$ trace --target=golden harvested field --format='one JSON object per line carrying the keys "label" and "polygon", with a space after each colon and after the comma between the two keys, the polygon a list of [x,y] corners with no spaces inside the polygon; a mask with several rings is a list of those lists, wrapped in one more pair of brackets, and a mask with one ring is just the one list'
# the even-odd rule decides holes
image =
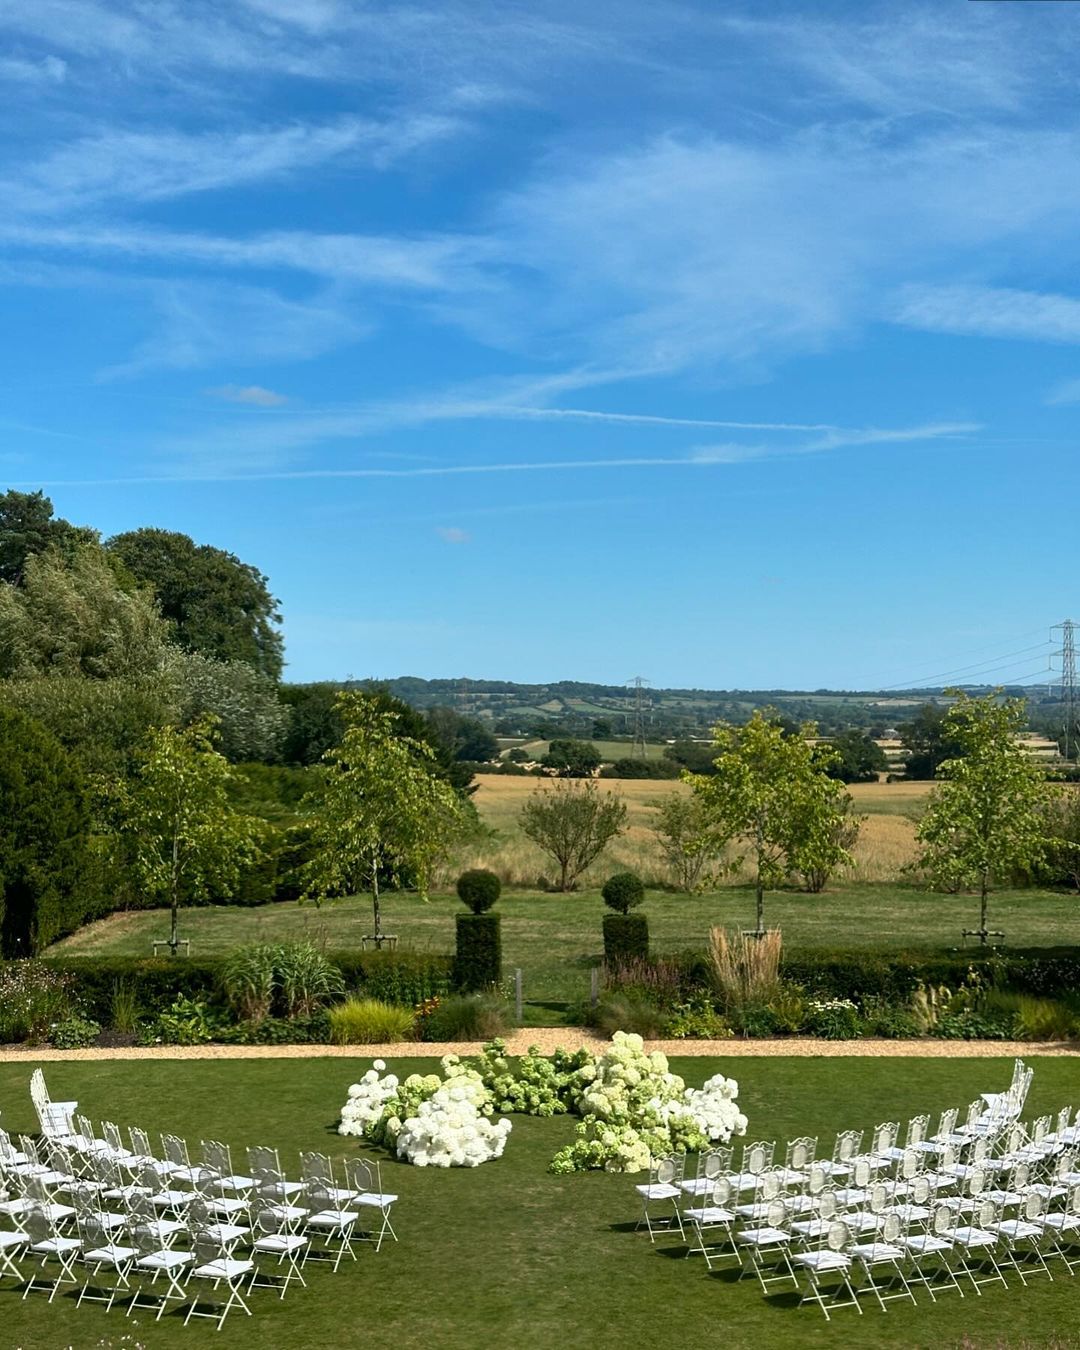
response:
{"label": "golden harvested field", "polygon": [[[849,788],[857,811],[866,816],[855,851],[856,866],[849,879],[866,882],[896,880],[914,853],[914,821],[921,812],[930,784],[923,783],[857,784]],[[454,862],[470,866],[486,866],[497,872],[507,884],[535,886],[551,874],[552,864],[521,832],[517,821],[523,803],[533,792],[549,784],[536,778],[498,775],[478,775],[475,801],[482,820],[496,835]],[[639,872],[647,882],[662,883],[668,881],[651,827],[656,801],[669,794],[690,790],[678,781],[629,780],[598,780],[602,791],[616,791],[627,805],[629,829],[598,860],[584,884],[595,883],[622,866]],[[747,879],[738,873],[732,879],[732,885]]]}

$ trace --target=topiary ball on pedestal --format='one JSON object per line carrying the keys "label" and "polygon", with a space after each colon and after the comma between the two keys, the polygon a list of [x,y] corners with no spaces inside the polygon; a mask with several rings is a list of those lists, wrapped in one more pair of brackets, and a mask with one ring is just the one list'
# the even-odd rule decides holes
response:
{"label": "topiary ball on pedestal", "polygon": [[612,875],[603,886],[602,893],[605,904],[615,912],[603,917],[603,930],[605,963],[612,968],[623,966],[630,962],[648,959],[649,943],[648,921],[644,915],[630,914],[630,910],[641,904],[645,897],[644,884],[634,872],[625,872]]}
{"label": "topiary ball on pedestal", "polygon": [[602,896],[606,905],[618,913],[625,914],[642,903],[645,897],[645,888],[643,882],[635,873],[629,871],[611,875],[602,888]]}
{"label": "topiary ball on pedestal", "polygon": [[499,916],[487,912],[496,902],[501,892],[501,883],[495,873],[482,869],[472,869],[462,874],[457,881],[457,894],[473,913],[458,915],[456,919],[455,985],[464,992],[478,992],[498,984],[501,979],[501,925]]}

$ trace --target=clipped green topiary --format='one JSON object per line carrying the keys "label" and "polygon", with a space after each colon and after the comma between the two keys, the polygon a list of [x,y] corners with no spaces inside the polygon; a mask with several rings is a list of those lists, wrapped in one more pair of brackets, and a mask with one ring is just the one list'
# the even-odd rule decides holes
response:
{"label": "clipped green topiary", "polygon": [[454,982],[457,989],[466,993],[483,991],[501,982],[501,947],[500,916],[492,914],[475,913],[456,915],[456,956],[454,968]]}
{"label": "clipped green topiary", "polygon": [[487,869],[472,869],[462,873],[457,882],[457,895],[474,914],[481,914],[491,909],[497,901],[501,893],[501,883],[497,875]]}
{"label": "clipped green topiary", "polygon": [[643,882],[635,873],[627,871],[615,874],[608,878],[602,889],[602,895],[605,903],[613,910],[624,915],[644,901],[645,889]]}
{"label": "clipped green topiary", "polygon": [[629,963],[649,959],[649,939],[648,922],[645,916],[620,913],[613,913],[603,916],[604,959],[608,967],[615,968]]}

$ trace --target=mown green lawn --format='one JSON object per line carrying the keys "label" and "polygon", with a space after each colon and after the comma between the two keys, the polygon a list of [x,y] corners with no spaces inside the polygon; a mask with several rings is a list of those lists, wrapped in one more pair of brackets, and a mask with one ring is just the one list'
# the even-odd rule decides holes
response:
{"label": "mown green lawn", "polygon": [[[979,903],[973,897],[932,894],[905,885],[842,885],[819,896],[780,891],[766,897],[766,922],[780,925],[789,949],[812,947],[959,947],[961,929],[977,925]],[[526,1000],[534,1004],[573,1002],[588,996],[589,968],[601,959],[603,903],[596,890],[569,895],[508,890],[500,901],[505,969],[522,968]],[[219,954],[249,942],[274,942],[305,936],[333,948],[355,948],[372,923],[370,901],[360,897],[316,907],[287,902],[257,908],[211,907],[184,911],[182,932],[191,938],[193,955]],[[753,926],[754,900],[749,888],[731,887],[699,897],[651,890],[641,912],[649,918],[652,950],[657,954],[704,948],[711,925]],[[990,926],[1004,930],[1011,946],[1059,945],[1080,942],[1080,898],[1047,891],[1018,890],[992,896]],[[454,896],[435,896],[426,903],[411,895],[391,894],[384,900],[384,929],[399,934],[402,949],[452,951],[454,943],[454,915],[463,910]],[[83,930],[51,949],[54,953],[150,955],[150,940],[168,933],[166,913],[147,911],[115,915]]]}
{"label": "mown green lawn", "polygon": [[[308,1290],[293,1288],[282,1303],[269,1290],[255,1291],[252,1318],[231,1317],[220,1337],[208,1321],[184,1328],[174,1313],[157,1325],[143,1312],[134,1327],[120,1311],[33,1295],[23,1303],[13,1282],[0,1280],[0,1346],[27,1350],[86,1350],[117,1345],[127,1333],[152,1350],[207,1345],[282,1350],[361,1345],[376,1350],[423,1346],[436,1350],[498,1346],[543,1350],[559,1344],[615,1350],[632,1345],[753,1347],[757,1350],[934,1346],[1036,1346],[1076,1344],[1080,1283],[1061,1270],[1052,1284],[1042,1280],[931,1304],[924,1294],[917,1309],[893,1304],[888,1312],[841,1310],[828,1327],[815,1308],[797,1308],[788,1294],[764,1300],[756,1283],[707,1272],[699,1259],[685,1260],[677,1240],[656,1245],[630,1230],[637,1215],[633,1179],[599,1173],[557,1179],[546,1172],[548,1159],[573,1131],[567,1117],[544,1121],[517,1117],[504,1159],[473,1170],[431,1171],[384,1163],[384,1184],[401,1195],[395,1222],[401,1241],[376,1256],[367,1248],[338,1274],[311,1266]],[[348,1083],[367,1067],[367,1061],[312,1060],[50,1064],[45,1069],[55,1098],[76,1098],[90,1115],[180,1132],[191,1140],[219,1136],[238,1148],[250,1142],[276,1143],[288,1161],[301,1149],[322,1149],[340,1157],[357,1146],[331,1131]],[[835,1130],[966,1102],[980,1091],[1008,1083],[1009,1060],[858,1060],[769,1058],[747,1061],[675,1060],[672,1066],[695,1085],[720,1067],[736,1072],[752,1136],[779,1140],[809,1131],[829,1146]],[[1032,1114],[1080,1100],[1080,1065],[1072,1058],[1038,1059],[1029,1105]],[[8,1128],[27,1131],[34,1124],[26,1087],[33,1060],[0,1066],[0,1105]]]}

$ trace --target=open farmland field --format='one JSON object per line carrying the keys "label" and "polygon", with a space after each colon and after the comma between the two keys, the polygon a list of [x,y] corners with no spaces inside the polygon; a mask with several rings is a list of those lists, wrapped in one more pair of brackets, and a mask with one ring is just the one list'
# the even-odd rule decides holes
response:
{"label": "open farmland field", "polygon": [[[918,1307],[892,1302],[888,1311],[840,1309],[827,1324],[814,1306],[798,1307],[789,1289],[764,1297],[756,1279],[736,1280],[727,1262],[710,1274],[675,1236],[656,1243],[632,1229],[639,1211],[631,1177],[598,1172],[558,1177],[545,1170],[553,1154],[573,1137],[574,1119],[515,1117],[504,1158],[474,1169],[419,1168],[383,1159],[383,1183],[400,1197],[393,1216],[399,1239],[376,1253],[365,1245],[337,1273],[314,1263],[304,1270],[308,1288],[292,1287],[283,1301],[267,1288],[253,1291],[250,1318],[234,1312],[220,1336],[207,1322],[186,1327],[174,1311],[155,1324],[147,1311],[132,1320],[62,1293],[51,1305],[41,1293],[23,1300],[17,1281],[0,1284],[1,1343],[24,1350],[140,1345],[156,1350],[217,1345],[244,1350],[293,1350],[360,1343],[373,1350],[418,1346],[455,1350],[495,1344],[540,1350],[567,1339],[596,1350],[620,1350],[635,1339],[696,1346],[715,1339],[733,1350],[863,1350],[919,1346],[980,1349],[1076,1344],[1068,1330],[1080,1317],[1080,1285],[1054,1261],[1054,1281],[1032,1280],[1027,1288],[1009,1271],[1009,1288],[987,1287],[981,1297],[931,1299],[920,1290]],[[320,1150],[336,1160],[356,1154],[357,1144],[332,1130],[347,1089],[370,1065],[344,1059],[52,1064],[46,1069],[54,1096],[77,1100],[87,1115],[184,1135],[195,1148],[201,1138],[221,1139],[237,1153],[252,1142],[276,1145],[288,1174],[295,1175],[299,1150]],[[751,1138],[818,1135],[828,1148],[836,1131],[959,1104],[1008,1083],[1012,1062],[1002,1059],[772,1059],[740,1060],[735,1072]],[[1050,1112],[1076,1098],[1076,1059],[1036,1057],[1029,1112]],[[0,1095],[11,1131],[35,1129],[27,1088],[33,1057],[0,1065]],[[674,1058],[670,1068],[695,1087],[716,1071],[732,1072],[732,1060]],[[434,1060],[409,1060],[408,1071],[436,1071]],[[1003,1340],[1003,1328],[1017,1328],[1016,1340]]]}
{"label": "open farmland field", "polygon": [[[554,864],[521,833],[518,819],[523,802],[548,779],[497,775],[478,775],[475,801],[483,821],[496,835],[470,851],[461,860],[468,866],[486,866],[497,872],[507,884],[533,886],[551,874]],[[850,789],[858,812],[867,816],[855,851],[856,867],[852,880],[869,882],[897,880],[914,855],[914,820],[921,812],[930,784],[920,783],[858,784]],[[609,872],[629,867],[654,884],[664,884],[668,881],[652,830],[656,800],[673,792],[690,791],[679,781],[599,780],[601,791],[617,791],[628,807],[628,829],[600,858],[585,880],[599,885]],[[735,884],[747,878],[736,873]]]}

